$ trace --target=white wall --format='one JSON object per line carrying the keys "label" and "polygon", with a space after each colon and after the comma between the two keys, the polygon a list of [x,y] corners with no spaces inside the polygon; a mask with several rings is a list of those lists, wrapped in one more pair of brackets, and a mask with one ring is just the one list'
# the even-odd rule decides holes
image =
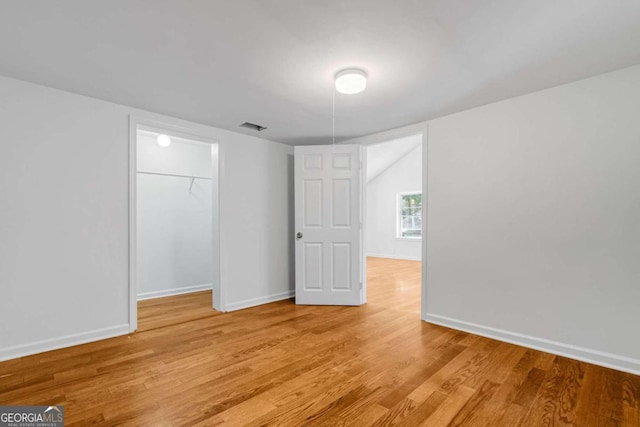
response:
{"label": "white wall", "polygon": [[174,137],[170,146],[160,147],[156,141],[157,134],[140,131],[137,140],[137,156],[138,172],[147,172],[184,175],[208,178],[194,180],[191,188],[191,178],[169,175],[137,174],[137,285],[138,300],[208,289],[212,288],[213,273],[212,204],[212,188],[217,185],[217,176],[213,175],[213,162],[217,162],[211,144],[192,142]]}
{"label": "white wall", "polygon": [[226,310],[232,310],[294,296],[293,193],[293,147],[282,144],[269,144],[256,138],[246,141],[246,136],[237,133],[237,139],[226,138],[229,142],[223,145],[224,153],[223,175],[225,182],[222,197],[222,282],[227,283]]}
{"label": "white wall", "polygon": [[427,279],[427,318],[544,347],[640,372],[640,342],[637,338],[640,321],[640,169],[640,65],[438,119],[429,124]]}
{"label": "white wall", "polygon": [[368,256],[416,260],[421,260],[421,249],[422,243],[420,239],[397,239],[398,203],[397,196],[399,192],[422,191],[422,146],[419,145],[412,150],[367,183],[367,204],[366,229],[367,234],[366,249]]}
{"label": "white wall", "polygon": [[350,143],[370,144],[423,131],[428,149],[422,154],[425,162],[424,192],[427,196],[427,230],[423,258],[423,320],[640,374],[640,340],[635,338],[640,320],[640,226],[640,127],[637,120],[640,109],[640,66],[635,66],[434,120],[346,141]]}
{"label": "white wall", "polygon": [[0,76],[0,309],[0,360],[128,332],[128,173],[129,115],[173,124],[191,133],[201,134],[219,141],[222,163],[221,206],[222,280],[226,287],[226,310],[289,296],[293,293],[291,250],[291,199],[292,147],[236,133],[195,124]]}

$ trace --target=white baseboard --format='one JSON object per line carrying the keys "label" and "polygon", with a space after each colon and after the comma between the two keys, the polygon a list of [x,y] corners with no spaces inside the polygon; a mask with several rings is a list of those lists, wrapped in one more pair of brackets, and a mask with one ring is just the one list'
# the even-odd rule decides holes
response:
{"label": "white baseboard", "polygon": [[126,335],[130,332],[128,323],[117,326],[99,329],[91,331],[43,340],[21,345],[0,349],[0,362],[8,360],[31,355],[87,343],[123,335]]}
{"label": "white baseboard", "polygon": [[367,254],[367,257],[383,258],[394,259],[404,260],[417,261],[422,261],[422,260],[421,256],[416,256],[418,257],[412,256],[399,255],[395,254],[394,255],[376,254]]}
{"label": "white baseboard", "polygon": [[291,298],[295,296],[295,290],[291,290],[289,291],[283,292],[262,297],[235,302],[226,304],[225,311],[234,311],[269,303]]}
{"label": "white baseboard", "polygon": [[186,287],[157,291],[150,292],[140,293],[137,298],[138,301],[158,298],[177,295],[208,290],[212,290],[212,286],[211,282],[206,284],[198,285]]}
{"label": "white baseboard", "polygon": [[426,313],[423,320],[427,322],[510,343],[561,356],[633,374],[640,375],[640,360],[572,345],[516,333],[463,321],[453,319],[443,316]]}

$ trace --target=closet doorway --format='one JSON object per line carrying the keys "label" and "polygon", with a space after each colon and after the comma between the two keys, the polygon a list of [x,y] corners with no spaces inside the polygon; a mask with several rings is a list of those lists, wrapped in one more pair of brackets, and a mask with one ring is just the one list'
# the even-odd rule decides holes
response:
{"label": "closet doorway", "polygon": [[213,308],[215,286],[219,279],[219,145],[216,141],[162,127],[137,123],[135,127],[135,145],[131,148],[132,166],[130,187],[132,192],[130,253],[131,261],[131,290],[132,330],[147,331],[219,314]]}

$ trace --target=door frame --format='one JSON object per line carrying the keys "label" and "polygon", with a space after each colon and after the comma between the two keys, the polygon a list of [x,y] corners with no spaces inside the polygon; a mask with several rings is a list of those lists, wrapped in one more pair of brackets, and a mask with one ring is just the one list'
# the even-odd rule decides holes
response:
{"label": "door frame", "polygon": [[426,209],[423,207],[421,252],[421,319],[424,320],[426,315],[427,285],[426,266],[427,268],[428,214],[429,210],[428,189],[428,147],[429,131],[427,122],[417,124],[356,138],[341,142],[341,144],[359,144],[364,147],[363,162],[362,196],[363,222],[362,242],[363,248],[363,280],[364,278],[363,294],[364,304],[366,301],[366,280],[367,274],[366,265],[366,238],[368,223],[366,214],[367,200],[367,185],[366,181],[367,155],[367,147],[373,145],[383,143],[410,136],[421,135],[422,139],[422,197],[427,203]]}
{"label": "door frame", "polygon": [[138,316],[137,301],[137,132],[139,127],[145,127],[159,130],[170,136],[188,139],[217,146],[218,155],[217,164],[217,185],[217,200],[214,200],[213,209],[217,210],[217,224],[212,220],[213,266],[212,289],[214,297],[212,303],[212,308],[221,311],[225,311],[226,291],[223,285],[222,242],[222,207],[223,199],[224,159],[223,144],[219,140],[190,127],[175,122],[129,115],[129,173],[128,177],[129,191],[129,220],[128,224],[129,234],[128,250],[129,290],[129,332],[135,332],[137,328]]}

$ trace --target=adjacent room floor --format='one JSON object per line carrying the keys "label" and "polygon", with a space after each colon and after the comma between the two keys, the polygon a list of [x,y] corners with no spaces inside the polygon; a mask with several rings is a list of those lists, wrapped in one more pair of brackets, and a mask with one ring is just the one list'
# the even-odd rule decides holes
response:
{"label": "adjacent room floor", "polygon": [[[140,325],[144,332],[0,363],[0,405],[14,404],[65,405],[67,426],[92,424],[145,426],[264,425],[447,425],[510,426],[569,425],[638,425],[640,414],[640,377],[420,322],[420,263],[373,258],[369,259],[368,304],[361,307],[296,306],[289,300],[221,315],[207,315],[211,294],[203,293],[167,298],[140,306]],[[174,317],[174,324],[167,321],[178,306],[193,307],[199,314],[190,318]]]}
{"label": "adjacent room floor", "polygon": [[169,297],[144,300],[138,302],[138,333],[145,331],[170,326],[222,314],[212,309],[212,291],[202,291]]}

